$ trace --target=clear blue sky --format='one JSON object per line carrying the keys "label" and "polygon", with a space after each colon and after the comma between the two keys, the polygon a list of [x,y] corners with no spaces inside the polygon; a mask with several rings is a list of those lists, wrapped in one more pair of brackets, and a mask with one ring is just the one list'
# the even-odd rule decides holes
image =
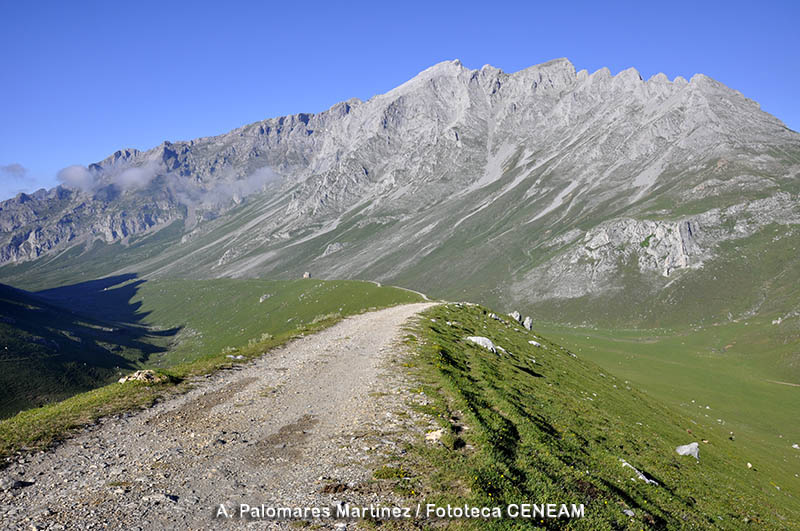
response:
{"label": "clear blue sky", "polygon": [[160,143],[218,134],[255,120],[300,112],[318,112],[352,96],[365,99],[393,88],[434,63],[458,57],[467,67],[478,68],[487,63],[510,72],[558,57],[568,57],[578,69],[610,68],[613,74],[632,65],[646,78],[661,71],[671,78],[703,72],[754,99],[794,130],[800,130],[800,106],[797,102],[800,83],[800,2],[640,2],[468,2],[296,2],[42,2],[0,1],[0,198],[54,184],[56,171],[71,164],[90,164],[126,146],[145,150]]}

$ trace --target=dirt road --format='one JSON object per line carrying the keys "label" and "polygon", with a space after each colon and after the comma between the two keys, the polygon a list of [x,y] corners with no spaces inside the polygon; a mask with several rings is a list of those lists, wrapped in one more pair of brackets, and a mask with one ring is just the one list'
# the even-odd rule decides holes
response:
{"label": "dirt road", "polygon": [[[398,450],[399,440],[421,434],[415,417],[400,413],[406,401],[404,377],[397,361],[402,357],[402,325],[431,303],[400,306],[353,317],[315,335],[301,338],[235,370],[220,372],[197,383],[192,391],[140,412],[106,420],[48,452],[26,457],[0,473],[5,488],[0,490],[0,528],[81,529],[100,528],[149,529],[177,529],[289,527],[290,522],[239,518],[240,503],[256,507],[326,507],[345,501],[360,503],[390,502],[393,494],[377,492],[371,478],[373,469]],[[328,528],[348,522],[329,520],[322,523]],[[231,518],[218,515],[222,504]]]}

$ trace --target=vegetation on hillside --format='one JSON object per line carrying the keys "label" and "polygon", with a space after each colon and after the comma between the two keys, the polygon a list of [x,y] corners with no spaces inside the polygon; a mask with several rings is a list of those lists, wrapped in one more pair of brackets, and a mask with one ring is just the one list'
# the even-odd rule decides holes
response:
{"label": "vegetation on hillside", "polygon": [[538,330],[553,340],[621,377],[634,382],[649,395],[699,423],[712,422],[729,433],[734,432],[735,445],[750,462],[758,465],[759,471],[783,489],[800,491],[800,451],[791,446],[800,443],[800,425],[797,420],[800,403],[800,390],[797,369],[799,336],[790,323],[773,324],[765,319],[755,318],[745,322],[731,323],[694,330],[611,330],[540,325]]}
{"label": "vegetation on hillside", "polygon": [[276,335],[311,322],[320,316],[332,314],[350,315],[370,309],[420,301],[421,297],[414,292],[367,282],[346,280],[326,281],[311,278],[287,281],[243,279],[186,280],[182,279],[156,280],[146,282],[132,299],[146,315],[143,321],[153,327],[170,329],[180,327],[180,331],[166,352],[150,359],[150,365],[166,366],[191,360],[201,354],[216,353],[226,348],[237,348],[259,340],[264,333]]}

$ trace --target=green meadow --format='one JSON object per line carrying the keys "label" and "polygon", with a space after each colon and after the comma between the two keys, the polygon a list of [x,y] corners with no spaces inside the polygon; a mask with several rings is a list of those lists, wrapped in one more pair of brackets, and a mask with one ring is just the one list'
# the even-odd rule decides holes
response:
{"label": "green meadow", "polygon": [[132,299],[133,304],[141,303],[140,311],[146,314],[143,323],[156,328],[180,328],[167,351],[150,359],[151,366],[169,366],[176,363],[190,361],[199,355],[219,353],[223,349],[234,349],[261,340],[263,334],[277,335],[329,315],[351,315],[371,309],[422,300],[416,293],[398,288],[378,286],[374,283],[348,280],[332,281],[305,279],[286,281],[251,279],[216,279],[212,280],[155,280],[146,282]]}
{"label": "green meadow", "polygon": [[577,329],[543,324],[537,328],[549,338],[562,344],[621,378],[631,381],[642,391],[684,414],[699,425],[712,426],[718,431],[734,435],[731,444],[742,451],[743,467],[749,462],[773,485],[800,501],[800,450],[792,448],[792,444],[800,444],[800,380],[797,369],[792,369],[791,360],[800,353],[800,343],[766,320],[755,319],[745,322],[724,324],[700,329],[677,331],[644,331]]}

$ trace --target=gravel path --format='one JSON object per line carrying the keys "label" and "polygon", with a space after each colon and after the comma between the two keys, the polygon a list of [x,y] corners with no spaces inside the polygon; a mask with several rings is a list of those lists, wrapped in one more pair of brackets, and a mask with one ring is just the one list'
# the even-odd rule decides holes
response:
{"label": "gravel path", "polygon": [[[370,481],[373,469],[400,452],[401,442],[422,433],[418,416],[408,414],[404,377],[398,365],[404,351],[399,341],[404,323],[432,303],[399,306],[351,317],[322,332],[295,341],[245,365],[204,378],[190,392],[143,411],[105,420],[50,451],[19,459],[0,474],[0,528],[85,529],[97,528],[142,529],[178,529],[291,527],[288,521],[239,518],[240,503],[256,507],[329,507],[340,502],[392,504],[392,492],[380,492],[380,482]],[[342,526],[343,522],[330,519],[319,521],[325,527]],[[216,516],[222,503],[232,518]]]}

